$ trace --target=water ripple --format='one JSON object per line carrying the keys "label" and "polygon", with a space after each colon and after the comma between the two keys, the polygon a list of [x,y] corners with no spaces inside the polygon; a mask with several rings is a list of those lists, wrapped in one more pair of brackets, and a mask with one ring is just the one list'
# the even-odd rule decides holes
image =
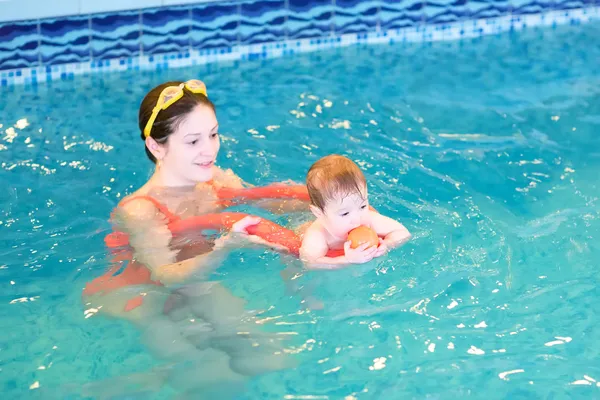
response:
{"label": "water ripple", "polygon": [[[242,64],[228,63],[177,70],[85,76],[69,82],[5,89],[15,101],[0,103],[0,180],[8,183],[0,194],[0,281],[5,287],[0,298],[0,322],[6,334],[0,343],[7,370],[1,381],[9,398],[23,397],[33,390],[45,397],[102,394],[109,381],[115,396],[126,394],[129,378],[162,398],[185,389],[162,384],[166,375],[183,380],[184,374],[145,348],[135,327],[101,317],[79,299],[84,284],[106,270],[108,259],[101,239],[110,228],[107,219],[116,202],[142,184],[151,172],[136,125],[138,104],[144,93],[159,82],[188,76],[206,80],[223,129],[220,164],[234,169],[246,180],[258,184],[290,179],[301,183],[310,164],[326,154],[339,153],[352,157],[367,175],[372,203],[379,211],[403,221],[415,236],[411,243],[382,260],[333,273],[311,273],[300,270],[294,261],[269,254],[240,252],[232,255],[218,272],[217,279],[246,301],[258,325],[285,338],[285,351],[301,360],[298,368],[255,377],[247,391],[250,397],[341,398],[462,397],[485,391],[504,398],[593,395],[599,381],[597,310],[598,197],[597,179],[600,113],[599,72],[589,60],[598,59],[598,26],[588,25],[489,37],[470,43],[437,43],[429,45],[359,46]],[[200,326],[181,330],[196,333]]]}

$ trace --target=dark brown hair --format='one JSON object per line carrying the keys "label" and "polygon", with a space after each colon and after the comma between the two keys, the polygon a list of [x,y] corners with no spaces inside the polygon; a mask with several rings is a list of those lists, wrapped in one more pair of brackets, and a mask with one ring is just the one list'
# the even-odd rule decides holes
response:
{"label": "dark brown hair", "polygon": [[366,182],[364,175],[358,166],[351,160],[346,157],[338,155],[330,155],[320,159],[312,165],[307,174],[306,182],[311,204],[323,210],[327,201],[338,197],[357,193],[365,198]]}
{"label": "dark brown hair", "polygon": [[[166,143],[169,136],[174,132],[185,117],[198,105],[204,105],[208,106],[215,112],[215,105],[203,94],[195,94],[184,88],[184,94],[182,98],[178,100],[165,110],[160,110],[151,128],[150,136],[158,143],[162,144]],[[139,110],[139,128],[141,132],[141,139],[145,141],[144,129],[149,119],[161,93],[167,86],[177,86],[181,84],[181,81],[170,81],[154,87],[143,99]],[[146,145],[145,150],[148,157],[153,163],[156,163],[156,159]]]}

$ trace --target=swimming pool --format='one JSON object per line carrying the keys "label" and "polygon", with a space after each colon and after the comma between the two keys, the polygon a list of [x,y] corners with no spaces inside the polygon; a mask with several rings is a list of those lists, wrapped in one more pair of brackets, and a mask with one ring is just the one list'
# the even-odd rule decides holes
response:
{"label": "swimming pool", "polygon": [[[185,365],[172,365],[149,352],[139,331],[128,323],[95,315],[81,301],[82,286],[108,268],[102,239],[110,228],[106,218],[118,200],[141,184],[150,172],[136,128],[138,105],[147,89],[164,80],[197,77],[204,79],[217,106],[223,139],[220,162],[255,184],[290,179],[301,181],[310,163],[332,151],[350,156],[362,166],[370,183],[371,203],[382,212],[400,219],[414,233],[414,241],[379,261],[337,272],[300,274],[293,284],[306,288],[323,303],[323,310],[308,310],[302,296],[282,279],[282,272],[298,272],[277,255],[256,250],[233,253],[213,277],[247,302],[247,310],[259,310],[264,330],[282,333],[288,350],[298,357],[298,367],[261,376],[250,381],[241,398],[331,399],[434,398],[589,398],[598,396],[599,385],[597,308],[598,206],[597,169],[600,163],[600,85],[598,24],[532,30],[466,41],[411,45],[361,46],[238,64],[223,63],[176,70],[84,76],[34,87],[18,86],[4,89],[1,104],[0,178],[6,185],[2,192],[0,281],[3,285],[0,313],[0,380],[5,398],[165,398],[184,393]],[[168,385],[159,382],[165,371],[171,373]]]}

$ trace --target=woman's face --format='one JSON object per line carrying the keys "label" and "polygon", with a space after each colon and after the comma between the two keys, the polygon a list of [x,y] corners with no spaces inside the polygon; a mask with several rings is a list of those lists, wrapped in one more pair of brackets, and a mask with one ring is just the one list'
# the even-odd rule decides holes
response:
{"label": "woman's face", "polygon": [[184,118],[169,137],[164,146],[164,155],[161,161],[161,169],[164,169],[164,177],[168,179],[172,185],[192,185],[211,180],[220,146],[218,131],[219,126],[214,111],[207,105],[198,105]]}

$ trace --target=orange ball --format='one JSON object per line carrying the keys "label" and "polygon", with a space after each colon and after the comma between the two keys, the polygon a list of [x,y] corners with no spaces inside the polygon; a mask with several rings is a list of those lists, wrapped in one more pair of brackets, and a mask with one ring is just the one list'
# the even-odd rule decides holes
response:
{"label": "orange ball", "polygon": [[351,248],[355,248],[359,247],[362,243],[369,243],[368,247],[375,246],[379,246],[379,238],[377,234],[374,230],[367,226],[359,226],[348,233],[348,238],[351,242]]}

